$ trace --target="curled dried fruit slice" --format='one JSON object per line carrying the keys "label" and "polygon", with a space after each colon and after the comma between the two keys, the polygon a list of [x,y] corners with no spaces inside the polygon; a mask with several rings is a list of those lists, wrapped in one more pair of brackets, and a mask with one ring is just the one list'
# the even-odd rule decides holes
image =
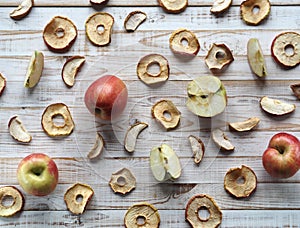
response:
{"label": "curled dried fruit slice", "polygon": [[[222,213],[220,209],[212,197],[208,196],[210,195],[199,194],[192,197],[188,202],[185,212],[185,217],[192,227],[196,228],[201,227],[217,227],[221,224],[222,218]],[[204,209],[208,210],[209,214],[209,218],[201,218],[198,213],[200,209]]]}
{"label": "curled dried fruit slice", "polygon": [[86,34],[88,38],[94,45],[99,46],[103,46],[107,45],[111,42],[111,38],[112,28],[114,23],[114,19],[113,16],[108,13],[104,12],[99,12],[90,16],[87,20],[85,24]]}
{"label": "curled dried fruit slice", "polygon": [[161,100],[154,105],[151,110],[152,116],[161,123],[163,127],[167,130],[173,129],[177,127],[180,121],[181,113],[173,103],[172,101],[168,100]]}
{"label": "curled dried fruit slice", "polygon": [[[74,123],[70,112],[68,108],[65,104],[61,103],[56,103],[48,106],[45,110],[42,116],[42,126],[44,130],[48,135],[52,137],[61,136],[66,136],[71,134],[74,128]],[[64,121],[63,124],[57,124],[54,122],[54,118],[56,117],[58,116],[62,117]]]}
{"label": "curled dried fruit slice", "polygon": [[[168,61],[164,56],[157,54],[149,54],[140,59],[140,60],[137,66],[137,74],[140,80],[142,80],[145,84],[152,85],[158,83],[164,82],[164,81],[168,80],[169,76],[169,66]],[[160,71],[159,69],[159,73],[155,74],[153,74],[149,72],[149,68],[151,65],[155,65],[155,64],[159,65]]]}
{"label": "curled dried fruit slice", "polygon": [[90,0],[90,3],[96,5],[102,5],[100,6],[107,4],[109,0]]}
{"label": "curled dried fruit slice", "polygon": [[300,62],[300,51],[299,47],[300,43],[300,34],[295,32],[285,32],[276,36],[272,43],[271,48],[271,52],[273,57],[277,63],[284,67],[289,68],[297,66]]}
{"label": "curled dried fruit slice", "polygon": [[96,139],[94,144],[92,148],[89,152],[87,156],[90,160],[95,159],[99,157],[103,150],[104,146],[104,140],[102,136],[98,132],[96,135]]}
{"label": "curled dried fruit slice", "polygon": [[294,84],[290,85],[290,87],[292,90],[295,96],[299,99],[300,99],[300,83],[296,83],[298,84]]}
{"label": "curled dried fruit slice", "polygon": [[62,70],[62,77],[64,82],[67,86],[71,87],[73,86],[75,82],[75,78],[78,72],[83,65],[85,61],[85,57],[81,56],[74,56],[70,58],[69,58],[65,63]]}
{"label": "curled dried fruit slice", "polygon": [[210,10],[211,13],[215,14],[219,14],[223,13],[231,6],[232,2],[232,0],[215,0]]}
{"label": "curled dried fruit slice", "polygon": [[42,75],[43,70],[44,66],[44,57],[43,53],[38,51],[34,51],[33,55],[31,57],[25,78],[24,85],[24,87],[28,88],[32,88],[36,86],[40,80],[40,78]]}
{"label": "curled dried fruit slice", "polygon": [[167,12],[170,13],[179,13],[185,10],[188,4],[188,0],[158,0],[159,5]]}
{"label": "curled dried fruit slice", "polygon": [[76,183],[68,189],[64,195],[64,200],[69,211],[70,211],[74,214],[78,215],[82,214],[85,210],[87,206],[88,203],[92,197],[94,193],[93,189],[89,186],[90,185],[80,183]]}
{"label": "curled dried fruit slice", "polygon": [[214,142],[215,142],[217,146],[219,146],[221,150],[230,151],[234,150],[235,147],[232,145],[228,138],[223,131],[219,129],[214,129],[212,133],[212,138]]}
{"label": "curled dried fruit slice", "polygon": [[253,170],[250,168],[246,166],[242,165],[242,167],[240,168],[231,168],[226,174],[224,180],[224,187],[227,192],[234,196],[238,198],[242,198],[250,196],[250,195],[256,188],[257,182],[257,178]]}
{"label": "curled dried fruit slice", "polygon": [[263,20],[267,18],[270,12],[271,5],[269,1],[270,0],[247,0],[243,2],[242,1],[240,8],[242,18],[247,24],[252,25],[256,25],[260,24]]}
{"label": "curled dried fruit slice", "polygon": [[6,79],[0,72],[0,96],[1,96],[6,86]]}
{"label": "curled dried fruit slice", "polygon": [[205,148],[204,144],[201,139],[195,136],[191,135],[188,138],[192,149],[194,160],[195,163],[198,164],[200,163],[203,157],[205,152]]}
{"label": "curled dried fruit slice", "polygon": [[265,96],[261,98],[260,103],[262,109],[266,112],[273,115],[279,116],[291,113],[292,112],[296,109],[296,106],[293,104],[289,104],[285,102],[275,99],[270,98],[266,96]]}
{"label": "curled dried fruit slice", "polygon": [[77,29],[74,23],[69,19],[65,17],[59,16],[55,16],[45,27],[43,33],[43,38],[45,43],[51,51],[58,52],[65,52],[69,50],[75,41],[77,36]]}
{"label": "curled dried fruit slice", "polygon": [[141,11],[132,11],[134,12],[130,12],[125,19],[124,24],[124,26],[127,32],[134,32],[138,27],[141,24],[145,21],[147,17],[146,13],[145,13]]}
{"label": "curled dried fruit slice", "polygon": [[[20,211],[21,211],[24,205],[24,198],[22,193],[16,188],[12,186],[5,186],[0,188],[0,216],[5,217],[9,217],[14,215]],[[6,198],[11,198],[13,202],[9,205],[5,205],[4,202]]]}
{"label": "curled dried fruit slice", "polygon": [[136,179],[129,169],[123,168],[117,172],[112,174],[111,179],[109,183],[110,186],[115,193],[120,193],[125,195],[126,194],[130,192],[134,189],[135,189],[136,183]]}
{"label": "curled dried fruit slice", "polygon": [[263,77],[267,75],[267,71],[266,66],[265,59],[263,55],[261,47],[259,43],[258,39],[254,38],[250,38],[247,45],[247,52],[248,62],[253,73],[257,75],[259,77]]}
{"label": "curled dried fruit slice", "polygon": [[29,14],[33,6],[34,2],[34,0],[23,0],[19,6],[10,13],[10,17],[16,20],[17,20],[21,19]]}
{"label": "curled dried fruit slice", "polygon": [[9,121],[8,126],[10,134],[14,139],[20,142],[25,143],[29,143],[32,139],[32,137],[28,132],[24,126],[21,121],[18,117],[19,116],[13,116]]}
{"label": "curled dried fruit slice", "polygon": [[252,117],[244,121],[240,122],[235,122],[229,123],[230,128],[240,132],[249,131],[253,129],[260,121],[260,119],[256,117]]}
{"label": "curled dried fruit slice", "polygon": [[124,144],[126,151],[131,152],[133,152],[135,148],[138,135],[146,128],[148,127],[148,124],[140,122],[138,122],[131,126],[128,130],[125,137],[125,142]]}
{"label": "curled dried fruit slice", "polygon": [[171,36],[169,40],[171,50],[175,53],[180,54],[192,56],[198,55],[197,54],[200,48],[200,45],[198,40],[195,34],[192,32],[186,29],[179,29],[175,31],[174,31]]}

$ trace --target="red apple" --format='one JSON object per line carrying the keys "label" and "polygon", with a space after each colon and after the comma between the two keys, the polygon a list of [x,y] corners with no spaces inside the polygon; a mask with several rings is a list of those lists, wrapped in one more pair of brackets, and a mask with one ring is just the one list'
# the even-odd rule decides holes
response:
{"label": "red apple", "polygon": [[38,196],[44,196],[50,194],[55,189],[58,182],[58,170],[56,165],[54,161],[48,156],[44,154],[40,153],[35,153],[29,155],[21,160],[18,167],[17,174],[18,181],[20,185],[24,190],[26,192],[33,195]]}
{"label": "red apple", "polygon": [[296,137],[292,135],[287,133],[281,132],[282,133],[275,134],[270,140],[268,147],[264,153],[262,157],[263,165],[266,171],[272,176],[276,178],[287,178],[291,177],[299,170],[300,166],[300,142]]}
{"label": "red apple", "polygon": [[127,103],[128,93],[127,88],[125,84],[122,80],[115,76],[111,75],[106,75],[101,77],[92,83],[88,88],[85,94],[84,100],[85,104],[89,111],[97,117],[103,120],[112,120],[119,116],[123,112],[125,108]]}

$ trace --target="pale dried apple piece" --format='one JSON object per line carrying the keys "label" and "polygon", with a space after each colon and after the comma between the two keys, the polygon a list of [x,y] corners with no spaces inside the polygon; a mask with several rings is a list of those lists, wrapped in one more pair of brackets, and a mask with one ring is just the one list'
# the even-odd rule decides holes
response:
{"label": "pale dried apple piece", "polygon": [[247,45],[247,54],[248,62],[253,73],[259,77],[263,77],[267,75],[267,71],[266,66],[265,59],[260,45],[258,39],[254,38],[250,38]]}
{"label": "pale dried apple piece", "polygon": [[224,180],[224,187],[227,192],[234,196],[238,198],[244,198],[248,197],[253,193],[256,188],[257,184],[257,178],[253,170],[250,168],[246,166],[242,165],[241,167],[235,168],[231,168],[226,174]]}
{"label": "pale dried apple piece", "polygon": [[124,21],[124,27],[127,32],[133,32],[145,21],[147,17],[146,13],[145,13],[141,11],[133,11],[128,14]]}
{"label": "pale dried apple piece", "polygon": [[0,96],[1,96],[3,92],[6,87],[6,79],[0,72]]}
{"label": "pale dried apple piece", "polygon": [[195,136],[192,135],[188,136],[188,137],[191,147],[193,154],[195,164],[200,164],[200,163],[202,160],[205,152],[205,148],[204,144],[201,139]]}
{"label": "pale dried apple piece", "polygon": [[175,53],[184,55],[193,56],[197,55],[200,49],[200,45],[198,40],[195,34],[191,31],[182,28],[177,30],[173,32],[169,39],[170,49]]}
{"label": "pale dried apple piece", "polygon": [[170,13],[179,13],[184,11],[188,5],[188,0],[158,0],[159,5],[167,12]]}
{"label": "pale dried apple piece", "polygon": [[270,12],[271,6],[269,0],[247,0],[243,2],[242,1],[240,8],[241,16],[244,22],[245,21],[247,24],[252,25],[256,25],[260,24],[263,20],[267,18]]}
{"label": "pale dried apple piece", "polygon": [[290,104],[279,100],[277,99],[273,99],[266,96],[265,96],[261,98],[260,103],[261,108],[266,112],[273,115],[280,116],[288,114],[292,112],[296,109],[296,106],[294,104]]}
{"label": "pale dried apple piece", "polygon": [[65,63],[62,70],[62,77],[64,82],[67,86],[72,87],[75,83],[75,77],[76,77],[78,72],[85,62],[85,57],[83,56],[74,56],[70,58],[69,57]]}
{"label": "pale dried apple piece", "polygon": [[152,116],[167,130],[173,129],[177,127],[180,121],[181,114],[179,110],[177,108],[172,101],[168,100],[161,100],[154,105],[151,110]]}
{"label": "pale dried apple piece", "polygon": [[113,16],[108,13],[104,12],[99,12],[92,14],[87,20],[85,24],[86,34],[88,38],[94,45],[99,46],[103,46],[107,45],[111,42],[111,38],[112,28],[114,23],[114,19]]}
{"label": "pale dried apple piece", "polygon": [[[71,134],[75,126],[70,112],[68,108],[65,104],[61,103],[56,103],[49,105],[45,110],[42,116],[42,125],[43,129],[49,136],[53,137],[62,136],[66,136]],[[61,124],[55,124],[53,119],[58,116],[64,117],[63,118],[65,123]]]}
{"label": "pale dried apple piece", "polygon": [[110,186],[115,193],[120,193],[124,195],[130,192],[135,189],[136,185],[136,179],[135,177],[129,169],[124,168],[111,175],[111,179],[109,183]]}
{"label": "pale dried apple piece", "polygon": [[135,148],[138,135],[146,128],[148,127],[148,124],[146,123],[141,122],[137,122],[129,128],[126,134],[125,139],[124,148],[125,146],[126,151],[131,152],[133,152]]}
{"label": "pale dried apple piece", "polygon": [[89,202],[94,194],[93,190],[89,185],[80,183],[76,183],[68,189],[64,195],[64,200],[69,211],[73,213],[74,214],[78,215],[82,214],[85,210]]}
{"label": "pale dried apple piece", "polygon": [[[186,221],[188,221],[192,227],[196,228],[203,227],[217,227],[221,224],[222,220],[222,213],[220,209],[212,197],[208,196],[210,195],[199,194],[192,197],[188,202],[186,207],[185,214]],[[205,209],[208,210],[209,214],[209,218],[203,218],[199,215],[198,211],[201,209]]]}
{"label": "pale dried apple piece", "polygon": [[97,132],[96,135],[96,137],[95,142],[93,146],[89,152],[87,156],[90,160],[92,160],[98,158],[101,154],[104,148],[105,143],[103,138],[101,134]]}
{"label": "pale dried apple piece", "polygon": [[292,90],[295,96],[299,99],[300,99],[300,83],[298,83],[290,85],[290,87]]}
{"label": "pale dried apple piece", "polygon": [[233,151],[235,148],[230,141],[223,131],[220,129],[216,129],[212,131],[212,138],[213,140],[220,149],[226,151]]}
{"label": "pale dried apple piece", "polygon": [[34,4],[34,0],[23,0],[20,5],[9,14],[11,18],[17,20],[21,19],[29,14]]}
{"label": "pale dried apple piece", "polygon": [[90,0],[90,3],[94,5],[102,5],[100,6],[107,4],[109,0]]}
{"label": "pale dried apple piece", "polygon": [[32,139],[32,137],[26,129],[21,121],[18,116],[13,116],[9,121],[8,126],[10,134],[13,138],[19,142],[25,143],[29,143]]}
{"label": "pale dried apple piece", "polygon": [[[148,203],[144,202],[143,203],[139,203],[134,205],[129,208],[125,215],[124,219],[125,227],[128,228],[139,228],[143,227],[152,228],[158,228],[160,223],[160,216],[157,209],[152,205]],[[138,221],[141,220],[142,222]]]}
{"label": "pale dried apple piece", "polygon": [[216,14],[221,14],[225,12],[227,10],[228,10],[232,3],[232,0],[214,0],[214,2],[210,10],[211,13]]}
{"label": "pale dried apple piece", "polygon": [[33,55],[32,55],[30,60],[25,78],[24,85],[24,87],[28,88],[32,88],[36,86],[40,80],[40,78],[41,78],[44,66],[44,56],[42,52],[38,51],[34,51]]}
{"label": "pale dried apple piece", "polygon": [[229,123],[230,128],[240,132],[248,131],[252,130],[255,126],[257,126],[260,121],[261,120],[257,117],[251,117],[244,121],[240,122],[233,122]]}
{"label": "pale dried apple piece", "polygon": [[[24,206],[24,202],[25,200],[23,195],[16,187],[10,186],[5,186],[0,188],[0,216],[3,217],[10,217],[14,215],[22,210]],[[5,205],[4,202],[6,198],[11,198],[13,201],[11,205]]]}

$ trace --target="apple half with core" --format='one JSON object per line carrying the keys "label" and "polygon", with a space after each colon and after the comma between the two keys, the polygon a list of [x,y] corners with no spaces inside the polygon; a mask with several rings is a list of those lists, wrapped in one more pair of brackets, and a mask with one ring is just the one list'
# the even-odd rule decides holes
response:
{"label": "apple half with core", "polygon": [[268,147],[265,151],[262,157],[263,165],[265,169],[272,177],[279,178],[288,178],[293,176],[299,170],[300,166],[300,143],[298,139],[294,136],[288,133],[282,132],[274,135],[270,140]]}
{"label": "apple half with core", "polygon": [[88,88],[85,94],[84,100],[86,106],[89,111],[97,117],[103,120],[112,120],[118,117],[124,110],[126,106],[128,97],[128,91],[126,86],[124,82],[119,78],[113,75],[106,75],[101,77],[92,83]]}
{"label": "apple half with core", "polygon": [[20,185],[24,190],[26,192],[32,195],[39,196],[45,196],[49,194],[54,191],[58,182],[58,169],[54,161],[50,157],[45,154],[41,153],[33,153],[22,159],[18,166],[17,175],[18,181]]}

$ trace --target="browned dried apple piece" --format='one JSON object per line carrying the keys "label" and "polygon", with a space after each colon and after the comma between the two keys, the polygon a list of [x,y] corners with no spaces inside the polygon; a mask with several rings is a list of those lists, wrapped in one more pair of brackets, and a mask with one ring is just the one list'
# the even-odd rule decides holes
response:
{"label": "browned dried apple piece", "polygon": [[[70,112],[68,108],[65,104],[61,103],[56,103],[49,105],[45,110],[42,116],[42,126],[44,130],[48,135],[52,137],[61,136],[66,136],[71,134],[75,126]],[[54,118],[59,116],[63,118],[63,124],[57,124],[54,122]]]}
{"label": "browned dried apple piece", "polygon": [[101,134],[97,132],[96,134],[96,138],[95,142],[93,146],[89,152],[87,156],[88,158],[92,160],[98,158],[101,154],[103,150],[104,146],[105,143],[103,138]]}
{"label": "browned dried apple piece", "polygon": [[[185,212],[185,217],[192,227],[196,228],[203,227],[217,227],[221,224],[222,220],[222,213],[220,209],[212,197],[208,196],[210,195],[199,194],[192,197],[188,202]],[[209,217],[207,218],[202,218],[199,214],[199,210],[201,210],[202,209],[206,209],[209,213]]]}
{"label": "browned dried apple piece", "polygon": [[130,207],[126,213],[124,219],[125,227],[128,228],[138,228],[143,227],[154,228],[158,228],[160,223],[160,216],[157,209],[152,205],[148,203],[145,202],[143,203],[136,204]]}
{"label": "browned dried apple piece", "polygon": [[290,85],[290,87],[292,90],[295,96],[299,99],[300,99],[300,83],[296,83],[298,84],[294,84]]}
{"label": "browned dried apple piece", "polygon": [[130,12],[125,19],[124,24],[124,28],[125,28],[127,32],[134,32],[138,27],[141,24],[145,21],[147,17],[146,13],[145,13],[141,11],[132,11],[134,12]]}
{"label": "browned dried apple piece", "polygon": [[90,185],[80,183],[76,183],[68,189],[64,195],[64,200],[69,211],[70,211],[74,214],[78,215],[82,214],[85,210],[88,204],[94,193],[93,189],[89,186]]}
{"label": "browned dried apple piece", "polygon": [[[24,198],[22,193],[16,188],[12,186],[5,186],[0,188],[0,216],[5,217],[9,217],[14,215],[20,211],[21,211],[24,205]],[[5,200],[7,199],[12,199],[12,203],[9,205],[5,205]]]}
{"label": "browned dried apple piece", "polygon": [[191,135],[188,138],[192,149],[194,160],[195,163],[198,164],[200,163],[203,157],[205,152],[205,148],[204,144],[201,139],[195,136]]}
{"label": "browned dried apple piece", "polygon": [[28,132],[24,126],[21,121],[18,117],[19,116],[13,116],[9,121],[8,126],[10,134],[13,138],[19,142],[25,143],[29,143],[32,139],[32,137]]}
{"label": "browned dried apple piece", "polygon": [[232,3],[232,0],[215,0],[210,10],[211,13],[215,14],[219,14],[223,13],[227,10],[228,10]]}
{"label": "browned dried apple piece", "polygon": [[295,32],[285,32],[276,36],[272,43],[271,48],[271,52],[273,57],[277,63],[284,67],[289,68],[297,66],[300,62],[300,51],[299,47],[300,43],[300,34]]}
{"label": "browned dried apple piece", "polygon": [[241,132],[248,131],[252,130],[260,121],[260,119],[256,117],[252,117],[244,121],[240,122],[235,122],[229,123],[230,128],[237,131]]}
{"label": "browned dried apple piece", "polygon": [[161,123],[163,127],[167,130],[173,129],[177,127],[180,121],[181,113],[173,103],[172,101],[168,100],[161,100],[154,105],[151,110],[152,116]]}
{"label": "browned dried apple piece", "polygon": [[279,100],[277,99],[273,99],[266,96],[265,96],[261,98],[260,103],[261,108],[266,112],[272,115],[280,116],[288,114],[292,112],[296,109],[296,106],[294,104],[290,104]]}
{"label": "browned dried apple piece", "polygon": [[185,10],[188,4],[188,0],[158,0],[159,5],[167,12],[170,13],[179,13]]}
{"label": "browned dried apple piece", "polygon": [[107,4],[109,0],[90,0],[91,5],[92,4],[99,5],[103,5]]}
{"label": "browned dried apple piece", "polygon": [[209,69],[213,71],[220,71],[226,66],[230,64],[234,59],[230,50],[225,44],[216,44],[214,43],[211,47],[206,57],[205,58],[205,62]]}
{"label": "browned dried apple piece", "polygon": [[247,44],[247,56],[248,62],[253,73],[259,77],[263,77],[267,75],[267,71],[266,66],[265,59],[263,55],[261,47],[259,43],[258,39],[254,38],[250,38]]}
{"label": "browned dried apple piece", "polygon": [[34,2],[33,0],[23,0],[19,6],[10,13],[10,17],[16,20],[17,20],[21,19],[29,14],[33,6]]}
{"label": "browned dried apple piece", "polygon": [[224,187],[227,192],[234,196],[238,198],[244,198],[250,196],[251,193],[256,189],[257,183],[257,178],[253,170],[250,168],[246,166],[242,165],[242,167],[240,168],[231,168],[226,174],[224,180]]}
{"label": "browned dried apple piece", "polygon": [[243,2],[242,1],[240,8],[242,18],[247,24],[252,25],[256,25],[260,24],[263,20],[267,18],[270,12],[271,6],[269,0],[247,0]]}
{"label": "browned dried apple piece", "polygon": [[170,49],[175,53],[180,54],[191,56],[196,56],[200,48],[200,45],[198,40],[195,34],[192,32],[186,29],[179,29],[175,31],[174,31],[171,36],[169,40],[170,45]]}
{"label": "browned dried apple piece", "polygon": [[69,58],[65,63],[62,70],[62,77],[64,82],[67,86],[71,87],[73,86],[75,82],[75,78],[78,72],[83,65],[85,61],[85,57],[81,56],[74,56],[70,58]]}
{"label": "browned dried apple piece", "polygon": [[135,148],[138,135],[146,128],[148,127],[148,124],[146,123],[138,122],[131,126],[128,130],[125,137],[125,142],[124,144],[126,151],[131,152],[133,152]]}
{"label": "browned dried apple piece", "polygon": [[212,133],[212,138],[213,140],[220,149],[226,151],[233,151],[235,148],[229,140],[228,138],[223,131],[219,129],[214,129]]}
{"label": "browned dried apple piece", "polygon": [[104,12],[99,12],[90,16],[87,20],[85,24],[86,34],[88,38],[94,45],[99,46],[103,46],[107,45],[111,42],[111,38],[112,28],[114,23],[114,19],[113,16],[108,13]]}
{"label": "browned dried apple piece", "polygon": [[132,191],[136,186],[136,180],[135,176],[131,173],[131,171],[125,168],[124,168],[112,174],[111,179],[109,183],[110,186],[115,193],[120,193],[124,195]]}
{"label": "browned dried apple piece", "polygon": [[0,96],[1,96],[6,86],[6,79],[0,72]]}

